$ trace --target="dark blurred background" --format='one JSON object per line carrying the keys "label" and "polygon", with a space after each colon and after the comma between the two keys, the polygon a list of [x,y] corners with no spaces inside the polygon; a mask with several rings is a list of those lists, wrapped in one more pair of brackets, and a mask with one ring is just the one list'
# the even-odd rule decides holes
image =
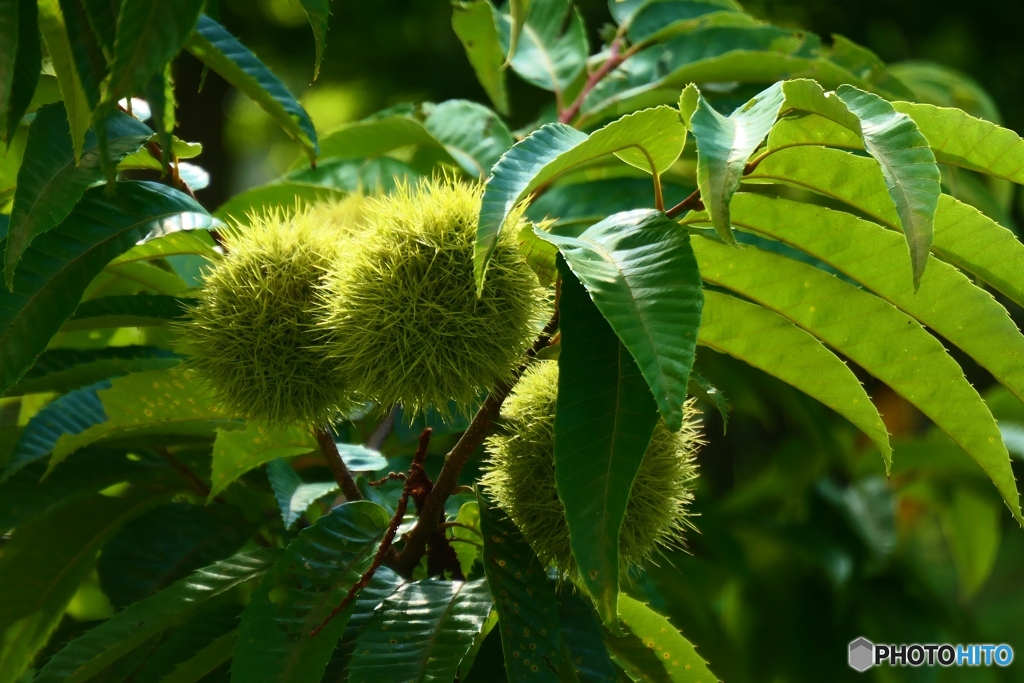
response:
{"label": "dark blurred background", "polygon": [[[450,25],[451,8],[445,0],[378,0],[371,2],[333,0],[326,54],[319,79],[311,86],[314,40],[299,0],[220,0],[221,21],[272,68],[303,101],[321,132],[364,116],[392,103],[463,98],[488,102]],[[1024,40],[1024,3],[1020,0],[976,0],[969,2],[922,0],[750,0],[742,4],[758,17],[789,27],[810,29],[825,38],[836,32],[872,49],[888,62],[925,58],[963,71],[975,78],[995,98],[1007,126],[1024,131]],[[211,172],[213,182],[200,198],[212,208],[237,191],[275,176],[298,155],[294,147],[260,110],[211,75],[201,94],[193,86],[180,89],[182,137],[203,142],[209,151],[197,161]],[[513,127],[530,121],[550,96],[510,77]],[[594,49],[602,26],[611,21],[606,1],[579,0]],[[176,69],[180,84],[197,86],[201,69],[196,61],[185,55]]]}

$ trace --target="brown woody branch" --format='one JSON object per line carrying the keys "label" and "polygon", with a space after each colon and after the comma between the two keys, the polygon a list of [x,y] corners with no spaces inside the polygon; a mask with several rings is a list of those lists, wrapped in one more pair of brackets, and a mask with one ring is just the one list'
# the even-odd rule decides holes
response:
{"label": "brown woody branch", "polygon": [[329,427],[319,427],[314,430],[314,434],[324,458],[327,464],[346,499],[350,501],[361,500],[362,496],[351,473],[340,454]]}
{"label": "brown woody branch", "polygon": [[391,566],[400,574],[408,577],[424,555],[428,542],[435,533],[443,515],[445,503],[457,486],[460,473],[473,454],[490,432],[493,421],[497,418],[502,404],[518,378],[526,368],[526,363],[533,359],[548,343],[558,324],[557,310],[528,352],[526,362],[518,368],[510,382],[494,388],[477,412],[471,424],[446,457],[442,470],[420,509],[419,521],[406,537],[403,549],[392,559]]}
{"label": "brown woody branch", "polygon": [[409,475],[406,479],[402,494],[396,506],[395,513],[369,568],[352,587],[343,599],[320,624],[309,633],[310,638],[317,636],[330,621],[339,613],[348,606],[361,590],[367,586],[391,549],[391,546],[407,510],[408,502],[415,486],[417,468],[423,472],[422,465],[430,440],[432,429],[428,427],[420,435],[418,448],[414,456]]}

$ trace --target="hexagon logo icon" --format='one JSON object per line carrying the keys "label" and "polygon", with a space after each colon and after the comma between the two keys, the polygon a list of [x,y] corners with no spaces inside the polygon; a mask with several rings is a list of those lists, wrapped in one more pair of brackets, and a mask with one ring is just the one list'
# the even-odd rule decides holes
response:
{"label": "hexagon logo icon", "polygon": [[849,649],[848,660],[849,666],[859,672],[863,672],[872,667],[874,663],[874,644],[861,636],[849,644]]}

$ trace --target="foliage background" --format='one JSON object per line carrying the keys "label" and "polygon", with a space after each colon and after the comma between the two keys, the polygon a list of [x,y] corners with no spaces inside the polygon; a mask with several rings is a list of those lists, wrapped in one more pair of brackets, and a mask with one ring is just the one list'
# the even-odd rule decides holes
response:
{"label": "foliage background", "polygon": [[[896,470],[887,486],[879,457],[850,426],[815,401],[749,368],[702,350],[705,362],[718,361],[713,379],[734,405],[727,436],[722,437],[720,419],[709,414],[710,445],[699,455],[702,477],[697,499],[702,534],[690,542],[692,556],[675,555],[650,573],[658,584],[638,583],[635,592],[668,615],[724,680],[737,682],[906,681],[1024,681],[1024,537],[984,478],[965,482],[956,472],[961,453],[952,454],[952,468],[922,416],[882,386],[862,376],[894,436]],[[439,101],[459,97],[488,102],[450,25],[450,6],[435,0],[382,0],[372,3],[333,2],[328,44],[319,80],[310,88],[313,39],[298,0],[222,0],[222,22],[288,83],[323,131],[399,102]],[[1024,3],[989,0],[961,3],[922,0],[754,0],[743,4],[757,17],[827,36],[838,32],[876,52],[884,61],[930,60],[968,73],[993,96],[1008,128],[1024,132],[1024,45],[1019,39]],[[186,84],[199,82],[200,64],[186,55],[178,60],[181,135],[205,144],[201,164],[211,172],[212,182],[198,197],[210,207],[241,190],[280,175],[297,156],[296,148],[260,110],[213,77],[200,94]],[[861,634],[880,642],[1008,642],[1019,658],[1010,669],[885,669],[857,675],[845,665],[846,643]],[[513,127],[534,120],[550,95],[510,77]],[[580,0],[592,46],[600,43],[600,27],[611,20],[604,0]],[[997,418],[1024,421],[1020,405],[997,392]],[[984,394],[992,379],[967,362],[968,376]],[[954,547],[957,523],[972,547]],[[913,459],[918,467],[911,475],[899,468]],[[1024,473],[1021,459],[1014,462],[1018,481]],[[1020,225],[1021,205],[1015,200],[1013,214]],[[1019,310],[1012,312],[1019,327],[1024,321]]]}
{"label": "foliage background", "polygon": [[[221,0],[222,22],[280,76],[308,110],[321,131],[400,102],[465,98],[488,102],[451,27],[451,6],[437,0],[379,0],[373,3],[333,2],[329,37],[320,78],[309,88],[314,41],[299,0]],[[1024,50],[1019,27],[1024,25],[1024,3],[1002,0],[977,0],[971,3],[923,0],[754,0],[742,3],[754,15],[778,25],[805,29],[823,36],[839,33],[877,53],[885,61],[928,60],[964,71],[980,83],[996,100],[1008,128],[1024,132]],[[180,114],[183,137],[205,144],[204,167],[211,171],[211,186],[198,197],[205,204],[214,206],[241,189],[273,177],[297,154],[283,133],[245,98],[228,93],[226,85],[212,77],[200,95],[192,88],[182,88]],[[530,122],[548,95],[511,77],[512,125]],[[575,4],[582,10],[592,46],[599,44],[598,32],[611,18],[604,0],[581,0]],[[180,83],[198,82],[201,66],[187,55],[178,64]],[[195,95],[197,107],[190,106],[189,95]],[[267,159],[269,165],[251,163]]]}
{"label": "foliage background", "polygon": [[[634,593],[670,617],[724,680],[733,682],[908,681],[1024,681],[1024,538],[989,483],[966,456],[929,432],[924,418],[882,386],[861,376],[887,420],[895,448],[893,478],[886,482],[879,454],[847,423],[815,401],[758,372],[702,349],[703,369],[733,404],[727,435],[719,417],[708,413],[709,446],[700,454],[702,477],[697,499],[701,535],[690,539],[691,555],[673,554],[634,585]],[[322,132],[397,102],[438,101],[458,97],[487,101],[450,26],[451,8],[442,0],[381,0],[370,4],[335,1],[324,67],[316,84],[309,88],[314,41],[298,0],[220,0],[222,22],[269,65],[302,100]],[[763,0],[745,3],[757,16],[826,35],[837,31],[869,47],[886,60],[928,59],[969,72],[995,97],[1008,127],[1024,132],[1021,80],[1024,49],[1018,39],[1024,5],[1000,0],[950,4],[911,0],[819,1]],[[185,54],[175,62],[182,138],[203,142],[205,150],[197,162],[211,172],[212,184],[198,196],[211,209],[240,190],[278,176],[297,157],[297,150],[267,117],[213,74],[199,93],[200,64]],[[1007,642],[1014,646],[1019,660],[1011,669],[877,670],[860,677],[845,666],[846,643],[861,634],[882,642]],[[994,387],[988,375],[954,352],[1003,424],[1024,424],[1024,407]],[[532,122],[549,96],[510,77],[513,126]],[[72,609],[85,623],[103,616],[98,587],[85,586]],[[580,1],[593,47],[608,16],[604,1]],[[398,433],[389,455],[411,450],[416,430]],[[468,680],[493,681],[497,673],[479,667]],[[1014,465],[1018,480],[1024,475],[1024,461],[1018,451]],[[1024,323],[1020,310],[1012,310],[1019,327]]]}

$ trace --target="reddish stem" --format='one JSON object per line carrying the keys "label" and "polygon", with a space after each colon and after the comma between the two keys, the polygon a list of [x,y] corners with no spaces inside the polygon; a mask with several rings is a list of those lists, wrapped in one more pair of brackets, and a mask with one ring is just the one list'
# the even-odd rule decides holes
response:
{"label": "reddish stem", "polygon": [[569,123],[578,113],[586,97],[597,84],[609,73],[624,62],[632,53],[631,51],[621,52],[621,40],[617,38],[611,42],[609,57],[599,68],[590,74],[580,93],[571,105],[560,113],[558,121],[562,123]]}
{"label": "reddish stem", "polygon": [[315,637],[344,609],[348,606],[361,590],[368,585],[376,571],[387,556],[407,509],[409,499],[413,492],[416,467],[423,470],[422,465],[430,440],[432,429],[428,427],[421,433],[417,450],[401,496],[396,506],[395,513],[369,568],[352,587],[343,599],[320,624],[309,633],[309,637]]}

